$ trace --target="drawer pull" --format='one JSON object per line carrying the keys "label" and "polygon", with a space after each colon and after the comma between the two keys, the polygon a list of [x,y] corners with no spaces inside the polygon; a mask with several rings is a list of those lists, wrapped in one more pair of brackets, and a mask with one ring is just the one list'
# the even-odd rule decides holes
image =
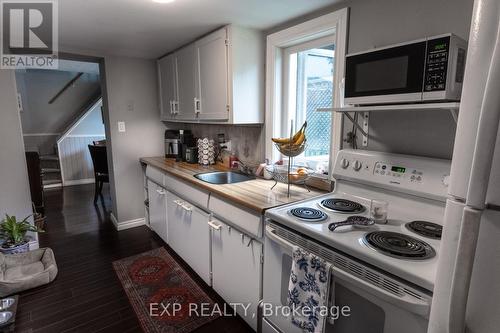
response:
{"label": "drawer pull", "polygon": [[221,230],[222,226],[220,225],[218,225],[212,222],[213,221],[208,221],[208,225],[213,229],[217,231]]}

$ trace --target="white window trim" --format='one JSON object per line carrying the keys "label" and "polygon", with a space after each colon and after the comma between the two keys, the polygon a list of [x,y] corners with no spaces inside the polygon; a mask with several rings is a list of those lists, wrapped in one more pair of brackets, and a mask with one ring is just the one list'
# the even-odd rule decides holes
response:
{"label": "white window trim", "polygon": [[[271,139],[275,133],[282,133],[282,92],[284,49],[302,43],[335,33],[335,68],[334,97],[333,107],[340,107],[341,93],[341,86],[344,75],[345,59],[347,40],[348,18],[348,7],[272,34],[267,37],[266,64],[266,115],[265,138],[265,157],[272,161],[279,157],[279,153],[273,145]],[[332,137],[330,157],[330,166],[329,175],[332,180],[332,170],[337,153],[340,149],[342,140],[342,115],[334,112],[332,122]]]}

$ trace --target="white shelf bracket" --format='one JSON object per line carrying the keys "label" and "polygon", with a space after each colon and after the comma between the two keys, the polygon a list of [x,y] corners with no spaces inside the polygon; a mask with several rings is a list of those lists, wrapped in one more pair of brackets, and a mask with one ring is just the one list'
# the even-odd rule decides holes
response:
{"label": "white shelf bracket", "polygon": [[364,131],[363,132],[363,138],[362,136],[363,143],[362,143],[364,147],[368,146],[368,142],[369,124],[369,117],[370,113],[368,112],[363,112],[362,115],[363,119],[362,126]]}
{"label": "white shelf bracket", "polygon": [[347,112],[343,112],[342,114],[347,117],[360,132],[361,132],[362,136],[362,145],[366,147],[368,144],[369,121],[369,112],[361,112],[362,118],[362,126],[359,125],[351,115]]}

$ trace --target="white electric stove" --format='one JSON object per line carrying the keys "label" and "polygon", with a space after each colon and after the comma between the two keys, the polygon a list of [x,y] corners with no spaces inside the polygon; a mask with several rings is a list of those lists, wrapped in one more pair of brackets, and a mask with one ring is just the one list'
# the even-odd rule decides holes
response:
{"label": "white electric stove", "polygon": [[[354,150],[339,151],[334,168],[335,190],[322,196],[269,210],[266,214],[266,238],[264,280],[264,301],[286,305],[286,290],[291,259],[287,259],[287,254],[293,246],[299,246],[324,258],[333,263],[337,282],[344,286],[349,285],[365,290],[353,293],[377,307],[385,310],[384,323],[364,321],[371,332],[391,333],[403,329],[407,332],[425,332],[439,254],[439,248],[450,167],[450,161],[411,156]],[[371,212],[372,200],[388,202],[388,218],[386,224],[373,223]],[[294,327],[288,324],[286,318],[267,318],[267,324],[286,332],[294,332]],[[352,325],[358,325],[344,321],[346,332],[366,328]],[[406,315],[391,309],[394,305],[407,311]],[[362,304],[353,296],[344,302]],[[346,220],[353,221],[354,225],[335,224]]]}

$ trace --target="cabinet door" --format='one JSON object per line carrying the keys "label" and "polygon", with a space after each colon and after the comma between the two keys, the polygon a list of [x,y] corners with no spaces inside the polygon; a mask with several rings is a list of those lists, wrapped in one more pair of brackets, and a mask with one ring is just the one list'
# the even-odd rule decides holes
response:
{"label": "cabinet door", "polygon": [[231,303],[238,303],[251,304],[246,317],[242,307],[237,307],[237,311],[254,330],[257,326],[257,306],[260,298],[262,265],[261,261],[262,249],[262,244],[243,233],[217,220],[212,219],[211,223],[212,229],[212,277],[213,287],[226,302]]}
{"label": "cabinet door", "polygon": [[175,66],[175,59],[173,55],[170,55],[163,58],[158,61],[159,83],[159,89],[161,105],[161,120],[170,120],[174,118],[175,114],[175,104],[177,100],[177,78]]}
{"label": "cabinet door", "polygon": [[195,65],[196,61],[195,54],[195,48],[193,44],[188,46],[175,53],[175,58],[178,81],[178,104],[175,112],[176,114],[176,119],[183,120],[195,120]]}
{"label": "cabinet door", "polygon": [[148,181],[148,187],[149,209],[149,217],[150,225],[151,229],[157,233],[166,243],[167,241],[167,218],[166,195],[166,190],[149,180]]}
{"label": "cabinet door", "polygon": [[208,223],[208,214],[191,205],[190,203],[181,199],[175,195],[169,192],[167,195],[167,204],[169,216],[168,235],[169,246],[210,286],[210,233]]}
{"label": "cabinet door", "polygon": [[197,64],[196,69],[196,108],[197,118],[201,120],[228,120],[229,116],[228,105],[228,55],[226,42],[227,38],[227,30],[224,28],[213,33],[195,43]]}

